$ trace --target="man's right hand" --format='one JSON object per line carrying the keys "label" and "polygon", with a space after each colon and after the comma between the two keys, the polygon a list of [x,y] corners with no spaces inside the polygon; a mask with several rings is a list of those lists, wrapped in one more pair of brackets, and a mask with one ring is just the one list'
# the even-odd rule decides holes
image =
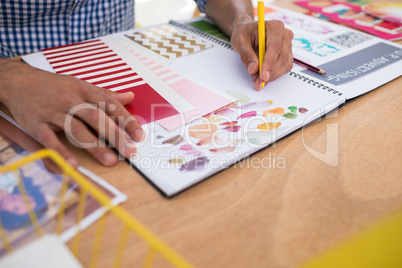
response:
{"label": "man's right hand", "polygon": [[119,153],[128,158],[135,153],[136,149],[131,139],[138,141],[144,139],[144,133],[140,125],[127,111],[123,106],[131,102],[134,97],[134,93],[115,93],[106,89],[100,88],[70,76],[58,75],[34,68],[22,63],[11,60],[0,59],[0,101],[6,105],[17,122],[26,130],[35,137],[46,147],[56,150],[74,166],[78,166],[78,160],[60,141],[55,132],[61,129],[65,131],[70,141],[86,150],[101,163],[106,166],[111,166],[117,163],[118,158],[115,152],[101,141],[93,131],[94,130],[107,140],[109,144],[117,149]]}

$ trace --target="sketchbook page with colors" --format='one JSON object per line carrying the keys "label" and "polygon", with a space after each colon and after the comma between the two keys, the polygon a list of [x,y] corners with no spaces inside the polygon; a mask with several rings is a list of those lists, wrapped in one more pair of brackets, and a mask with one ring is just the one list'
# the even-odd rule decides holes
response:
{"label": "sketchbook page with colors", "polygon": [[274,6],[270,6],[271,8],[267,10],[266,19],[277,19],[282,20],[289,29],[294,32],[293,47],[294,57],[302,60],[319,67],[327,72],[327,75],[321,75],[309,70],[306,70],[294,63],[294,70],[300,71],[314,77],[315,80],[328,84],[343,92],[348,99],[353,98],[370,91],[400,76],[402,68],[402,46],[353,29],[284,9]]}
{"label": "sketchbook page with colors", "polygon": [[[253,83],[236,53],[224,46],[192,36],[171,25],[166,25],[129,31],[100,39],[104,44],[108,44],[126,62],[134,62],[135,69],[141,67],[141,73],[153,72],[153,79],[159,79],[193,105],[196,109],[184,113],[180,125],[184,122],[189,123],[180,128],[169,129],[166,124],[176,123],[178,119],[169,117],[142,125],[147,134],[147,139],[141,143],[137,143],[137,154],[129,161],[167,196],[172,196],[231,165],[252,153],[265,147],[342,104],[346,100],[341,92],[322,83],[307,83],[308,75],[303,76],[295,72],[291,72],[271,83],[261,92],[254,91]],[[108,39],[113,39],[113,46]]]}
{"label": "sketchbook page with colors", "polygon": [[[145,61],[166,62],[188,76],[203,81],[210,86],[234,97],[237,101],[222,108],[203,115],[203,117],[169,133],[158,124],[147,124],[147,140],[137,145],[137,155],[129,161],[169,197],[199,182],[276,141],[342,104],[346,100],[341,92],[322,83],[307,83],[308,75],[303,76],[297,72],[292,72],[268,84],[266,88],[259,92],[254,90],[253,83],[236,53],[226,47],[217,45],[211,41],[212,47],[192,53],[186,52],[192,48],[183,38],[178,38],[184,33],[177,33],[181,30],[171,25],[146,29],[139,29],[126,35],[127,48],[147,55]],[[184,96],[197,93],[198,89],[184,86],[180,92]],[[203,102],[212,102],[213,98],[203,98]],[[174,32],[174,36],[166,37]],[[178,46],[181,41],[183,46]]]}
{"label": "sketchbook page with colors", "polygon": [[[300,81],[292,75],[287,75],[271,83],[272,87],[268,90],[258,93],[252,89],[252,85],[240,91],[227,91],[237,97],[238,101],[202,117],[181,128],[168,132],[157,124],[149,124],[145,141],[137,144],[137,153],[130,161],[133,165],[168,196],[172,196],[226,168],[298,129],[334,109],[344,102],[344,98],[303,82],[297,83],[293,80]],[[274,157],[264,168],[286,168],[286,163],[282,160]],[[246,160],[239,163],[240,167],[250,162]]]}

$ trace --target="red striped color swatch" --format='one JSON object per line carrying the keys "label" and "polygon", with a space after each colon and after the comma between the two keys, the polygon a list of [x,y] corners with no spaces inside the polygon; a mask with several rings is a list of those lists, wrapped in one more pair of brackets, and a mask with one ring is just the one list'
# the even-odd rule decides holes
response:
{"label": "red striped color swatch", "polygon": [[91,84],[117,92],[125,92],[132,91],[135,95],[133,102],[125,106],[128,111],[137,118],[140,124],[148,123],[178,114],[171,104],[167,101],[148,84],[128,65],[110,48],[101,40],[95,40],[46,49],[43,49],[42,52],[56,73],[74,76]]}

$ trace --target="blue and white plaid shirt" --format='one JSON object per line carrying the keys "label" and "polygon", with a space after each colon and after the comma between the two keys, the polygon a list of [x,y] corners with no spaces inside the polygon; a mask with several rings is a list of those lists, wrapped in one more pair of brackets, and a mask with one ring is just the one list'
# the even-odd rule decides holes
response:
{"label": "blue and white plaid shirt", "polygon": [[[0,57],[6,58],[38,51],[44,48],[59,46],[76,42],[134,28],[134,0],[0,0],[0,6],[1,10],[0,17]],[[206,0],[195,0],[202,12],[204,12]]]}

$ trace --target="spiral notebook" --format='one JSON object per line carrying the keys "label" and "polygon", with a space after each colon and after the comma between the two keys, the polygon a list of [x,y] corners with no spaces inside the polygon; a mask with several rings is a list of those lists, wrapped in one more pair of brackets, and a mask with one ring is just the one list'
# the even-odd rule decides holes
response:
{"label": "spiral notebook", "polygon": [[[135,57],[138,64],[145,65],[148,72],[155,73],[154,79],[162,80],[167,86],[184,78],[202,85],[225,98],[234,100],[216,109],[202,109],[215,99],[210,97],[202,98],[203,94],[197,96],[197,87],[187,83],[175,91],[192,105],[195,109],[162,119],[177,123],[181,127],[168,129],[161,120],[142,125],[147,137],[145,141],[136,144],[138,153],[129,160],[133,167],[166,196],[172,196],[230,166],[237,168],[286,168],[286,161],[277,157],[267,162],[257,163],[248,160],[248,156],[266,147],[335,109],[350,99],[370,91],[400,76],[402,68],[402,46],[338,25],[274,6],[267,6],[266,11],[266,19],[280,19],[296,34],[293,43],[294,56],[319,67],[327,71],[328,75],[318,75],[297,65],[288,73],[270,83],[261,91],[255,91],[252,80],[229,42],[217,37],[208,19],[202,18],[182,23],[172,21],[168,24],[130,30],[106,37],[116,41],[119,45],[114,47],[127,56],[121,59],[128,62]],[[46,60],[40,54],[24,57],[24,60],[36,66],[46,66]],[[168,73],[163,74],[160,68],[170,69]],[[203,24],[203,30],[192,27]],[[327,163],[336,167],[335,161]],[[184,115],[189,112],[193,112],[190,117]]]}

